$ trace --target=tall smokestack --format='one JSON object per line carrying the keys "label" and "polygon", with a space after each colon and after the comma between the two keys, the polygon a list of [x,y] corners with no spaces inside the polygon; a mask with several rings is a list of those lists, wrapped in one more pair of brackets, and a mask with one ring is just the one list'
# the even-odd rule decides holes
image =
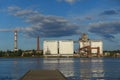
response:
{"label": "tall smokestack", "polygon": [[39,35],[37,38],[37,51],[40,51],[40,46],[39,39]]}
{"label": "tall smokestack", "polygon": [[17,39],[18,35],[17,37],[17,30],[15,30],[14,33],[14,51],[17,51],[18,50]]}

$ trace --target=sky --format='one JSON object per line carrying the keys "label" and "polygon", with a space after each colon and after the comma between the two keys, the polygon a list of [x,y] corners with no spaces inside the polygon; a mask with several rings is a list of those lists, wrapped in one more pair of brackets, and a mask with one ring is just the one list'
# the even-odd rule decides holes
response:
{"label": "sky", "polygon": [[[102,40],[103,42],[103,46],[104,50],[113,50],[120,49],[120,0],[0,0],[0,50],[13,50],[14,48],[14,32],[10,31],[5,32],[4,30],[19,30],[18,35],[18,48],[24,50],[29,50],[36,49],[36,37],[40,35],[40,45],[42,49],[44,39],[45,40],[48,39],[48,40],[53,39],[58,40],[71,39],[77,41],[81,37],[81,33],[85,33],[89,35],[89,39]],[[75,46],[75,49],[78,49],[78,46]]]}

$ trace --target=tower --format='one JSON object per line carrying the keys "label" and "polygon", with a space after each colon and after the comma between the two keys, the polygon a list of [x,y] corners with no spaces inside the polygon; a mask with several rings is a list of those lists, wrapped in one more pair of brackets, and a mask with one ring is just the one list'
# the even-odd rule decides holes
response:
{"label": "tower", "polygon": [[17,39],[18,35],[17,34],[17,30],[15,30],[14,33],[14,51],[17,51],[18,50]]}
{"label": "tower", "polygon": [[40,46],[39,39],[39,35],[37,38],[37,51],[40,51]]}

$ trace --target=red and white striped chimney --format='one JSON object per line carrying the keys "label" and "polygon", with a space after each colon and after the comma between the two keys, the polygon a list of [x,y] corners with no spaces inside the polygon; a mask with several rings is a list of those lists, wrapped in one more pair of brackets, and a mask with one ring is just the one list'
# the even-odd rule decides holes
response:
{"label": "red and white striped chimney", "polygon": [[18,50],[17,39],[18,35],[17,37],[17,30],[15,30],[14,33],[14,51],[17,51]]}

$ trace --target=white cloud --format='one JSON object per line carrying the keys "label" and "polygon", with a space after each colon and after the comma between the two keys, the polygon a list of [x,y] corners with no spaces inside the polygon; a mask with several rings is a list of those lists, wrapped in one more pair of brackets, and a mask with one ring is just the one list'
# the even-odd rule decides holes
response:
{"label": "white cloud", "polygon": [[16,11],[21,10],[21,8],[16,6],[9,6],[8,9],[8,11]]}
{"label": "white cloud", "polygon": [[66,2],[70,4],[72,4],[81,0],[58,0],[56,1],[62,2]]}
{"label": "white cloud", "polygon": [[40,13],[37,11],[22,9],[16,11],[10,10],[9,10],[12,15],[15,16],[19,17],[24,19],[25,21],[26,22],[31,24],[32,25],[24,29],[26,34],[29,36],[34,37],[38,36],[38,35],[42,37],[56,37],[69,36],[73,35],[78,34],[80,33],[79,28],[79,26],[75,24],[71,23],[66,19],[62,17],[58,16],[44,15]]}
{"label": "white cloud", "polygon": [[21,10],[19,11],[18,11],[13,15],[17,16],[21,16],[25,15],[23,16],[28,15],[26,16],[30,15],[34,15],[39,13],[37,11],[27,10]]}
{"label": "white cloud", "polygon": [[69,3],[73,3],[77,1],[75,0],[64,0]]}
{"label": "white cloud", "polygon": [[89,32],[94,33],[103,37],[108,40],[112,40],[116,39],[115,35],[120,34],[120,21],[115,21],[105,22],[106,21],[102,22],[94,23],[90,24],[89,28],[90,26]]}

